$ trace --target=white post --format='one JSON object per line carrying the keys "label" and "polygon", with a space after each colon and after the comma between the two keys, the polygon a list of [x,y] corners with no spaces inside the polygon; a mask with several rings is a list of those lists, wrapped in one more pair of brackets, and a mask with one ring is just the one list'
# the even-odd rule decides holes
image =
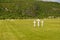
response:
{"label": "white post", "polygon": [[42,19],[41,24],[42,28],[44,25],[44,21]]}
{"label": "white post", "polygon": [[40,25],[40,21],[41,20],[37,19],[37,24],[38,28]]}
{"label": "white post", "polygon": [[33,21],[34,24],[34,27],[36,27],[36,21],[34,19],[34,23]]}

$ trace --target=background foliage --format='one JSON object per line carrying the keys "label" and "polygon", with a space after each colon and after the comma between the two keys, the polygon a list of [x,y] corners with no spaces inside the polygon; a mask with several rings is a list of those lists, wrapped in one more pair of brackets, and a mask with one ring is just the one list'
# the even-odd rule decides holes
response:
{"label": "background foliage", "polygon": [[47,17],[53,18],[60,17],[60,3],[46,2],[39,1],[31,0],[0,0],[0,19],[21,19],[25,18],[23,19],[30,18],[49,18]]}

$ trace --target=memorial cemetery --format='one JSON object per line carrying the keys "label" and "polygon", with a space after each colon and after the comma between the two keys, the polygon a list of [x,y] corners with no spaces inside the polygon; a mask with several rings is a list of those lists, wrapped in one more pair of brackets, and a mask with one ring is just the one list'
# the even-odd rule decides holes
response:
{"label": "memorial cemetery", "polygon": [[52,1],[48,2],[44,1],[40,0],[42,1],[38,0],[0,0],[0,40],[60,40],[60,3],[56,2],[50,2]]}

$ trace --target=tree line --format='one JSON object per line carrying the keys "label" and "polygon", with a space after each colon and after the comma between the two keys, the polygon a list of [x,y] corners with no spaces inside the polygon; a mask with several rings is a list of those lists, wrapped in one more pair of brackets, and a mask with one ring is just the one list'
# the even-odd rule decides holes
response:
{"label": "tree line", "polygon": [[35,18],[46,18],[50,17],[50,16],[54,18],[59,17],[60,17],[60,4],[59,3],[47,2],[38,1],[32,0],[34,1],[30,0],[24,0],[26,1],[22,0],[23,1],[16,0],[18,1],[6,1],[8,2],[4,1],[5,2],[1,1],[0,2],[0,19],[22,19]]}

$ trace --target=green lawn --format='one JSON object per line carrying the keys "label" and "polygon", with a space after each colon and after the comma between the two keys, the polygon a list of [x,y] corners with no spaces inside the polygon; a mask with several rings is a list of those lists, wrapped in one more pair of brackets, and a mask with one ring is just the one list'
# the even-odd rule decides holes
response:
{"label": "green lawn", "polygon": [[20,20],[16,19],[14,20],[0,20],[0,40],[60,40],[60,19],[48,19],[44,20],[44,27],[41,27],[41,25],[39,29],[36,25],[36,28],[34,28],[33,23],[33,19],[18,19]]}

